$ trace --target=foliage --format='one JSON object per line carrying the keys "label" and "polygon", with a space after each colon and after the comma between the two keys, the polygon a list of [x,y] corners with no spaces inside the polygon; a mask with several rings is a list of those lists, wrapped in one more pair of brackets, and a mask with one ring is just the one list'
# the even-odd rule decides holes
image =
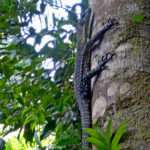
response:
{"label": "foliage", "polygon": [[86,132],[91,136],[87,138],[87,141],[91,143],[99,150],[120,150],[120,140],[126,131],[127,125],[127,123],[126,122],[122,122],[118,128],[117,129],[117,130],[113,136],[113,132],[112,121],[110,120],[107,125],[106,129],[104,130],[99,129],[99,128],[95,130],[96,129],[93,129],[89,128],[85,129],[85,133]]}
{"label": "foliage", "polygon": [[[56,138],[54,145],[61,146],[65,149],[75,147],[73,148],[78,149],[80,142],[80,124],[73,91],[72,74],[73,76],[74,61],[76,40],[75,35],[75,27],[78,16],[76,13],[76,7],[78,6],[82,7],[82,5],[76,4],[72,7],[62,8],[66,11],[68,18],[61,18],[56,15],[54,10],[52,13],[52,19],[53,25],[50,29],[48,22],[49,16],[45,15],[46,8],[49,6],[53,11],[53,8],[58,9],[62,6],[56,7],[56,1],[36,0],[1,0],[0,11],[0,90],[0,124],[4,125],[1,134],[2,136],[6,136],[9,132],[20,130],[19,135],[22,131],[26,141],[31,143],[36,139],[35,135],[37,126],[41,126],[42,130],[38,130],[39,138],[41,141],[47,137],[52,133],[55,132]],[[32,24],[34,21],[34,17],[39,17],[40,23],[46,25],[39,31],[37,31]],[[42,38],[49,35],[49,41],[41,48],[39,52],[35,51],[36,46],[42,43]],[[49,69],[43,67],[43,63],[48,59],[52,60],[53,67]],[[30,39],[34,40],[33,44],[29,44],[26,42]],[[64,27],[69,25],[71,26],[70,30]],[[41,16],[43,16],[44,24],[41,20]]]}
{"label": "foliage", "polygon": [[24,138],[22,138],[18,140],[18,139],[14,137],[10,139],[9,139],[7,143],[5,145],[5,150],[31,150],[35,147],[33,147],[28,144],[27,145]]}

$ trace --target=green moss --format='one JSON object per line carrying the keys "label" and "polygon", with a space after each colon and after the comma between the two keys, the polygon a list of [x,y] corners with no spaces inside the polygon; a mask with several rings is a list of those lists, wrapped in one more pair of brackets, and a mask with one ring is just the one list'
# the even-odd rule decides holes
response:
{"label": "green moss", "polygon": [[116,47],[122,43],[129,41],[133,38],[133,41],[132,41],[135,47],[134,47],[133,51],[136,55],[138,51],[139,53],[139,49],[136,48],[139,46],[135,46],[139,44],[139,41],[141,44],[141,38],[138,38],[142,35],[140,35],[141,25],[141,23],[143,27],[144,26],[150,25],[150,2],[143,0],[136,0],[136,2],[139,7],[139,11],[136,11],[128,14],[128,16],[123,16],[125,19],[124,29],[123,32],[120,33],[119,37],[120,37],[119,41],[116,42]]}
{"label": "green moss", "polygon": [[136,24],[144,22],[144,14],[139,12],[139,13],[134,14],[131,19],[132,19],[133,23],[137,23]]}

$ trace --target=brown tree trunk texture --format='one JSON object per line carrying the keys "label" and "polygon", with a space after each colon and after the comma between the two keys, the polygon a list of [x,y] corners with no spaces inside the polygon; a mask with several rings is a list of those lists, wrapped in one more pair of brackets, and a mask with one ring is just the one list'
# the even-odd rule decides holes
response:
{"label": "brown tree trunk texture", "polygon": [[128,120],[128,135],[125,140],[121,145],[121,150],[150,150],[150,0],[90,0],[90,6],[95,14],[95,21],[93,29],[95,34],[102,26],[102,22],[103,23],[110,18],[115,18],[119,21],[119,25],[113,28],[106,33],[102,42],[100,46],[97,50],[93,52],[92,57],[92,68],[95,68],[101,56],[108,52],[112,52],[116,53],[116,55],[111,62],[108,63],[108,68],[101,75],[95,83],[92,81],[93,90],[92,111],[93,123],[98,122],[101,127],[105,125],[109,117],[113,120],[114,129],[124,120]]}

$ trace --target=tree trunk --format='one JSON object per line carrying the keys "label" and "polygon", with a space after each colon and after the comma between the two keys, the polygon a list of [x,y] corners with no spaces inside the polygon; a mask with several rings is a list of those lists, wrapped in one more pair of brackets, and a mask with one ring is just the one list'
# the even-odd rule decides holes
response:
{"label": "tree trunk", "polygon": [[102,23],[106,22],[110,18],[115,18],[119,21],[119,25],[114,27],[106,33],[102,42],[100,46],[97,50],[93,52],[92,57],[92,68],[96,68],[99,59],[107,52],[113,52],[116,54],[112,61],[107,64],[108,68],[101,75],[96,82],[92,82],[93,90],[93,102],[92,111],[93,123],[99,122],[101,126],[105,125],[106,121],[110,117],[113,121],[114,127],[117,127],[120,122],[124,120],[128,120],[128,135],[125,140],[122,144],[122,150],[150,150],[150,0],[90,0],[90,6],[95,14],[95,21],[93,30],[95,34],[102,26]]}

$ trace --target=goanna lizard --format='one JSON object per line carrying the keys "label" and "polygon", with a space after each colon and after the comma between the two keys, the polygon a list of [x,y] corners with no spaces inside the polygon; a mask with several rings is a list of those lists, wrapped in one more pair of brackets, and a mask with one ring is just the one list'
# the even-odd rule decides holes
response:
{"label": "goanna lizard", "polygon": [[[77,49],[75,66],[74,79],[74,86],[75,94],[80,113],[81,120],[82,136],[82,149],[85,150],[90,150],[91,148],[91,144],[86,141],[86,138],[89,136],[84,131],[85,128],[91,128],[92,126],[91,102],[92,97],[91,88],[91,78],[98,74],[99,74],[105,69],[107,62],[109,62],[112,58],[114,54],[110,53],[108,53],[104,56],[103,56],[101,61],[97,67],[93,70],[91,70],[91,53],[101,42],[104,36],[105,32],[109,30],[112,26],[116,24],[116,22],[114,19],[110,19],[101,29],[98,33],[91,38],[91,31],[93,21],[93,17],[90,16],[92,16],[91,9],[88,9],[84,15],[84,17],[79,24],[77,28]],[[90,23],[91,21],[92,19],[92,23]],[[90,33],[87,32],[90,31]]]}

